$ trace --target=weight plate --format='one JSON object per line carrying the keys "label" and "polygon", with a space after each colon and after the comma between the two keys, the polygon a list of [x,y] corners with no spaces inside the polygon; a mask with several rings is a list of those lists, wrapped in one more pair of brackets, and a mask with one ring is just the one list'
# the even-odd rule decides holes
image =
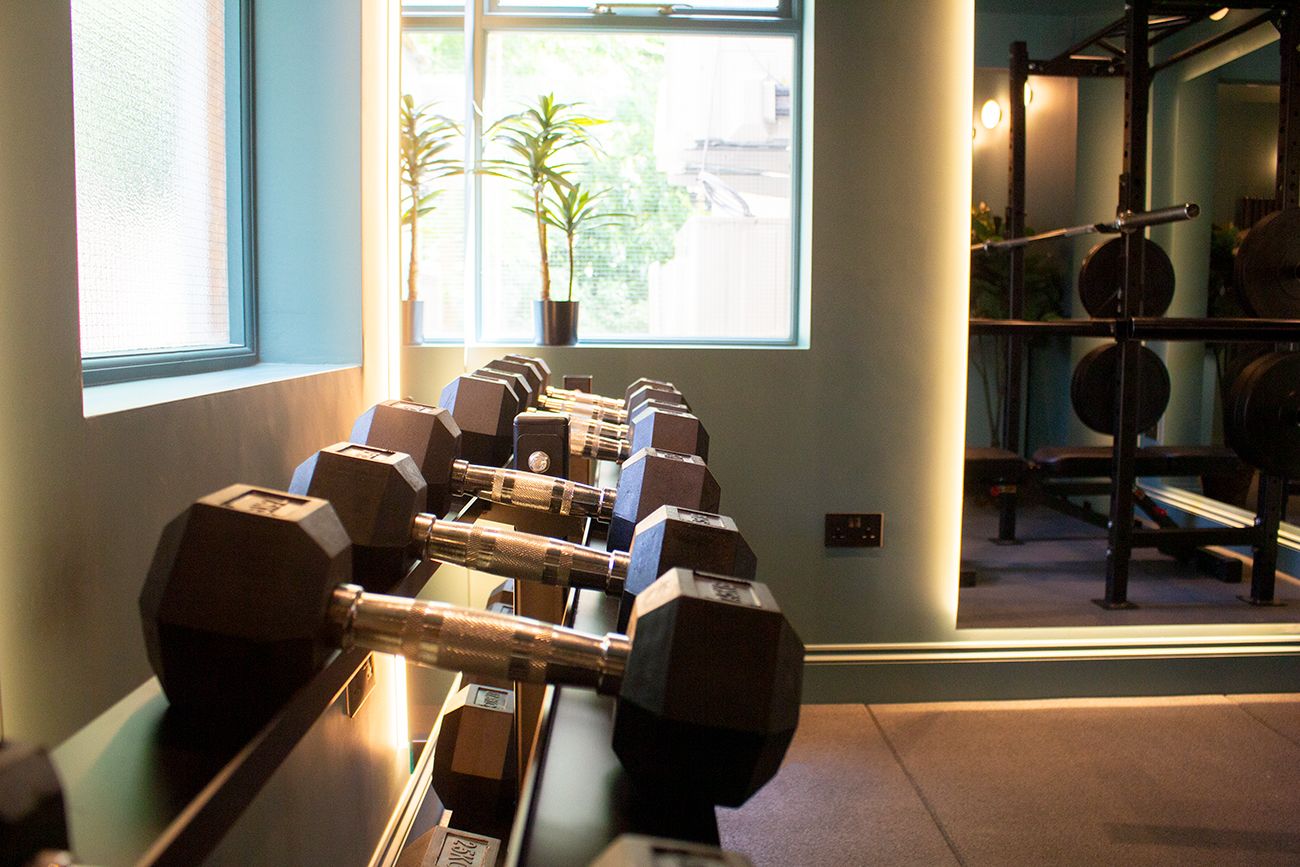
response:
{"label": "weight plate", "polygon": [[1243,305],[1251,315],[1266,318],[1300,318],[1300,208],[1289,208],[1266,215],[1245,234],[1237,254],[1235,265],[1235,288]]}
{"label": "weight plate", "polygon": [[[1105,434],[1114,434],[1114,408],[1116,401],[1116,365],[1119,355],[1118,345],[1112,344],[1096,348],[1081,358],[1073,374],[1071,385],[1071,401],[1077,415],[1089,429]],[[1167,370],[1158,355],[1147,347],[1135,345],[1138,352],[1137,415],[1137,431],[1146,431],[1155,425],[1167,407],[1170,397],[1170,378]]]}
{"label": "weight plate", "polygon": [[1246,366],[1231,386],[1225,405],[1225,439],[1245,462],[1269,474],[1289,478],[1300,478],[1300,353],[1273,352],[1260,357]]}
{"label": "weight plate", "polygon": [[[1125,269],[1124,256],[1125,241],[1121,236],[1098,244],[1085,257],[1079,273],[1079,294],[1084,307],[1090,316],[1097,318],[1113,318],[1119,316],[1119,294],[1123,285]],[[1145,285],[1141,293],[1130,301],[1130,316],[1163,316],[1174,298],[1175,276],[1172,262],[1160,246],[1151,240],[1143,238]]]}

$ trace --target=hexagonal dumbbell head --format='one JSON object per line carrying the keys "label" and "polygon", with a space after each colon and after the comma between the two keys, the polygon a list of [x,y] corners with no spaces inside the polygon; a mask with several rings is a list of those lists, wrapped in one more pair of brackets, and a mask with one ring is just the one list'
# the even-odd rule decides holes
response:
{"label": "hexagonal dumbbell head", "polygon": [[373,592],[386,592],[404,576],[414,561],[414,553],[410,540],[412,521],[424,505],[426,484],[413,459],[406,454],[342,441],[317,452],[296,469],[289,489],[292,493],[330,500],[353,544],[353,582]]}
{"label": "hexagonal dumbbell head", "polygon": [[658,791],[696,794],[715,805],[738,806],[775,774],[798,724],[804,647],[764,584],[674,568],[638,596],[628,633],[633,644],[616,706],[613,749],[635,779]]}
{"label": "hexagonal dumbbell head", "polygon": [[474,371],[471,375],[488,379],[494,379],[505,384],[515,402],[514,411],[515,415],[528,409],[532,401],[532,393],[526,378],[517,373],[506,372],[490,368],[481,368]]}
{"label": "hexagonal dumbbell head", "polygon": [[658,389],[680,393],[672,383],[664,381],[641,377],[629,384],[625,390],[624,401],[625,405],[629,405],[633,395],[642,388],[646,386],[651,386]]}
{"label": "hexagonal dumbbell head", "polygon": [[327,659],[331,649],[323,640],[323,626],[331,591],[351,576],[351,549],[346,531],[329,502],[246,485],[232,485],[195,502],[164,529],[139,601],[148,658],[174,708],[209,729],[249,731],[267,720]]}
{"label": "hexagonal dumbbell head", "polygon": [[420,508],[438,516],[446,515],[451,503],[450,473],[452,464],[460,455],[461,431],[448,410],[411,401],[391,400],[376,404],[357,420],[350,435],[351,441],[409,455],[414,459],[427,485],[426,499]]}
{"label": "hexagonal dumbbell head", "polygon": [[542,390],[542,378],[536,367],[531,364],[520,361],[513,361],[506,359],[494,359],[486,364],[481,370],[492,370],[520,375],[527,383],[528,404],[535,406]]}
{"label": "hexagonal dumbbell head", "polygon": [[753,581],[756,573],[756,557],[730,517],[666,505],[657,509],[638,524],[630,552],[628,573],[620,602],[617,626],[620,631],[626,631],[635,598],[669,569],[681,567]]}
{"label": "hexagonal dumbbell head", "polygon": [[48,753],[42,748],[7,741],[0,744],[0,867],[20,867],[44,850],[67,850],[68,839],[64,801],[58,777]]}
{"label": "hexagonal dumbbell head", "polygon": [[539,357],[525,356],[517,354],[508,354],[501,357],[506,360],[522,362],[533,366],[541,380],[541,388],[544,390],[551,385],[551,370],[545,360]]}
{"label": "hexagonal dumbbell head", "polygon": [[611,550],[629,550],[638,523],[662,505],[673,505],[705,512],[717,512],[720,504],[720,487],[703,461],[694,455],[648,448],[636,452],[622,465],[607,542]]}
{"label": "hexagonal dumbbell head", "polygon": [[623,834],[618,837],[597,856],[587,867],[667,867],[674,864],[683,867],[752,867],[752,862],[742,854],[699,843],[631,834]]}
{"label": "hexagonal dumbbell head", "polygon": [[452,810],[456,827],[497,836],[508,830],[518,786],[516,742],[514,733],[515,701],[514,691],[471,682],[458,692],[442,717],[434,755],[432,786],[444,806]]}
{"label": "hexagonal dumbbell head", "polygon": [[449,410],[461,431],[461,457],[473,463],[491,466],[503,466],[510,457],[513,447],[513,422],[517,400],[504,382],[471,375],[464,375],[449,383],[440,394],[439,405]]}
{"label": "hexagonal dumbbell head", "polygon": [[629,416],[636,412],[642,404],[652,401],[670,405],[679,405],[689,412],[689,406],[681,393],[672,388],[667,388],[656,385],[644,385],[633,393],[627,400],[627,411]]}
{"label": "hexagonal dumbbell head", "polygon": [[656,403],[642,405],[631,424],[629,440],[630,450],[634,453],[644,448],[650,448],[696,455],[707,462],[709,441],[708,433],[699,419],[679,406],[671,407]]}

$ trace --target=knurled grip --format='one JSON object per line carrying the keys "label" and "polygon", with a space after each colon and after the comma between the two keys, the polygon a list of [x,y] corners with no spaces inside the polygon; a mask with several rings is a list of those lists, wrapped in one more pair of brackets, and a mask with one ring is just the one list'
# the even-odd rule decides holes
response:
{"label": "knurled grip", "polygon": [[593,404],[587,404],[552,398],[544,395],[539,398],[538,405],[548,410],[590,419],[594,421],[608,421],[618,424],[624,424],[627,420],[627,413],[623,410],[612,409]]}
{"label": "knurled grip", "polygon": [[552,398],[571,401],[577,403],[594,404],[612,409],[626,409],[626,404],[624,400],[572,389],[562,389],[547,386],[546,395]]}
{"label": "knurled grip", "polygon": [[400,655],[417,664],[512,680],[593,687],[604,692],[616,692],[632,648],[626,636],[611,634],[599,636],[516,616],[454,606],[440,602],[409,599],[366,593],[354,585],[342,585],[333,591],[326,616],[340,647],[357,647]]}
{"label": "knurled grip", "polygon": [[629,446],[625,441],[615,441],[604,438],[600,435],[595,427],[576,427],[577,436],[570,436],[570,452],[577,456],[591,459],[618,462],[626,459]]}
{"label": "knurled grip", "polygon": [[436,519],[433,515],[421,514],[414,520],[411,538],[421,546],[423,557],[456,564],[487,573],[559,586],[596,589],[614,596],[622,592],[628,569],[627,557],[620,552],[601,551],[558,539],[513,531]]}
{"label": "knurled grip", "polygon": [[566,495],[565,487],[559,479],[504,469],[495,471],[489,499],[496,502],[549,511],[564,515],[568,515],[572,502],[571,491]]}
{"label": "knurled grip", "polygon": [[[547,630],[521,628],[519,624],[506,623],[486,612],[482,615],[472,611],[464,611],[452,616],[443,616],[441,627],[431,639],[439,644],[439,667],[531,683],[545,683],[551,640]],[[431,642],[425,637],[425,604],[418,603],[414,607],[409,629],[403,640],[404,647],[410,645],[413,651]]]}
{"label": "knurled grip", "polygon": [[464,562],[466,567],[494,574],[508,575],[525,580],[542,581],[546,576],[547,553],[551,543],[547,538],[513,533],[478,526],[474,526],[470,532]]}
{"label": "knurled grip", "polygon": [[591,516],[604,520],[611,519],[616,491],[575,482],[565,479],[506,468],[483,467],[458,460],[454,466],[451,478],[457,492],[476,496],[498,503],[563,515]]}

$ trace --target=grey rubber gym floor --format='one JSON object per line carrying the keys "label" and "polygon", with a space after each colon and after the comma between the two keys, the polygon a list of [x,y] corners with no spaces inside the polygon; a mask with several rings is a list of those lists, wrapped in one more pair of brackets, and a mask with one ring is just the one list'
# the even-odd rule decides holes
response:
{"label": "grey rubber gym floor", "polygon": [[915,705],[812,705],[804,707],[798,732],[779,774],[740,810],[718,810],[723,846],[748,854],[757,867],[833,865],[1300,865],[1300,695],[1285,695],[946,703]]}
{"label": "grey rubber gym floor", "polygon": [[978,585],[959,590],[958,628],[1034,627],[1237,622],[1250,623],[1300,620],[1300,585],[1291,576],[1278,575],[1275,598],[1290,604],[1280,607],[1255,607],[1242,602],[1236,596],[1249,593],[1249,564],[1245,566],[1243,584],[1225,584],[1152,549],[1137,549],[1132,564],[1128,599],[1140,607],[1131,610],[1105,611],[1090,601],[1104,595],[1106,538],[1103,530],[1040,505],[1024,506],[1018,513],[1017,534],[1023,545],[1001,546],[990,541],[997,533],[997,512],[989,505],[976,505],[967,497],[963,515],[962,564],[977,569]]}

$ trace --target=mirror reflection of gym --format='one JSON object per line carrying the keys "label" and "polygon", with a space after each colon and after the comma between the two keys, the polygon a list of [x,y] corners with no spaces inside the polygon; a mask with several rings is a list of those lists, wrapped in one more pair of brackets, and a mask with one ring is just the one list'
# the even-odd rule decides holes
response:
{"label": "mirror reflection of gym", "polygon": [[1300,475],[1300,303],[1300,141],[1298,25],[1278,7],[1163,9],[1161,3],[1053,3],[1031,11],[1004,0],[978,0],[972,121],[971,303],[959,628],[1287,622],[1300,618],[1300,505],[1292,480]]}

